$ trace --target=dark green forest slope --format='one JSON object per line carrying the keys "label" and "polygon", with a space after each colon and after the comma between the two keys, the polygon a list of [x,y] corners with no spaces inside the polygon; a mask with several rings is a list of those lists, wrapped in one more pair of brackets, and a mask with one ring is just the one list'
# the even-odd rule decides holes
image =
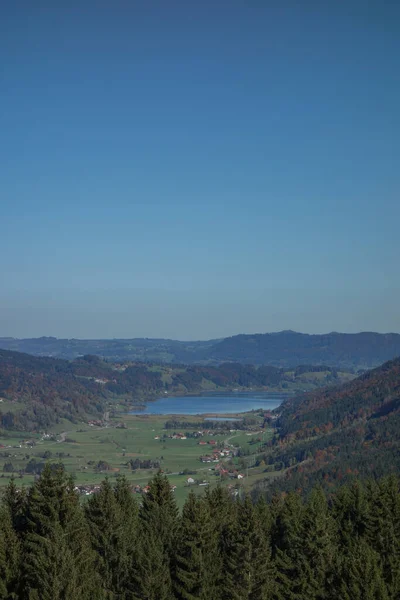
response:
{"label": "dark green forest slope", "polygon": [[160,473],[151,481],[146,493],[137,502],[126,480],[120,477],[114,487],[106,480],[84,505],[80,504],[73,483],[60,466],[47,466],[28,492],[17,490],[13,482],[7,488],[0,511],[0,600],[329,600],[397,600],[400,596],[400,505],[399,482],[396,477],[340,489],[329,501],[320,488],[314,489],[305,503],[298,494],[276,497],[270,504],[260,501],[254,505],[247,496],[235,500],[226,489],[216,488],[200,497],[191,492],[180,515],[168,479]]}
{"label": "dark green forest slope", "polygon": [[154,399],[165,393],[180,394],[219,390],[258,388],[276,390],[308,389],[337,382],[352,377],[351,373],[339,372],[333,368],[305,366],[289,370],[267,367],[256,367],[230,363],[214,367],[201,366],[157,365],[145,363],[126,363],[122,364],[108,363],[95,356],[90,355],[71,361],[46,357],[36,357],[26,354],[0,350],[0,426],[4,429],[17,429],[29,431],[48,428],[62,418],[75,421],[89,415],[100,415],[117,401],[128,405]]}
{"label": "dark green forest slope", "polygon": [[287,469],[285,480],[279,483],[280,489],[309,489],[312,484],[321,483],[328,489],[333,489],[342,481],[362,477],[378,476],[400,471],[400,358],[396,358],[348,383],[336,388],[315,391],[285,401],[278,410],[280,415],[276,423],[277,433],[265,458],[269,464],[280,465],[282,469]]}

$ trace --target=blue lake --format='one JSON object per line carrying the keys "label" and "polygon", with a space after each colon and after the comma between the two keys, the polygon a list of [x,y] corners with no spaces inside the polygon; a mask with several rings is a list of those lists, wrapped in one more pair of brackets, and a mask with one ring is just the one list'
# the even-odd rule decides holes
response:
{"label": "blue lake", "polygon": [[271,410],[279,406],[287,396],[287,394],[278,394],[258,392],[238,393],[231,392],[222,394],[205,394],[194,396],[165,396],[153,402],[147,404],[146,409],[139,411],[132,411],[132,415],[140,412],[142,414],[158,414],[162,415],[173,414],[191,415],[202,414],[234,414],[259,409]]}

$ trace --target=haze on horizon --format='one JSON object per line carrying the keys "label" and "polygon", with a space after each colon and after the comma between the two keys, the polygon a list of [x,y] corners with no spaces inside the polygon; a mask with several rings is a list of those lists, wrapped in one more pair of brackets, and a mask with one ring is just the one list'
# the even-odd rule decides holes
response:
{"label": "haze on horizon", "polygon": [[0,225],[0,337],[119,338],[146,337],[188,340],[217,338],[242,333],[267,332],[290,329],[310,333],[375,331],[400,333],[400,204],[399,197],[400,115],[400,3],[349,1],[345,3],[232,1],[99,1],[56,3],[45,0],[39,4],[22,0],[18,3],[4,2],[0,9],[0,50],[3,60],[0,82]]}

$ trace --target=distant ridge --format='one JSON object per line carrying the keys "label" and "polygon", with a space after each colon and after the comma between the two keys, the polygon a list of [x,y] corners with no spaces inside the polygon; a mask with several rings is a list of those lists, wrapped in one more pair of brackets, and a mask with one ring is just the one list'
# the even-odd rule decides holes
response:
{"label": "distant ridge", "polygon": [[377,366],[388,360],[400,355],[400,334],[393,333],[385,334],[370,332],[364,332],[353,334],[342,333],[314,334],[305,334],[292,331],[284,331],[270,334],[243,334],[227,338],[212,346],[208,356],[214,360],[229,360],[255,364],[261,363],[276,366],[297,366],[301,364],[315,364],[332,365],[338,367],[351,367],[357,369],[365,369]]}
{"label": "distant ridge", "polygon": [[143,338],[98,340],[60,339],[49,337],[22,339],[6,337],[0,339],[0,348],[28,353],[33,355],[72,359],[87,354],[97,355],[111,361],[132,360],[150,362],[217,365],[223,362],[239,362],[245,364],[268,365],[280,367],[294,367],[306,364],[351,368],[355,370],[373,368],[388,360],[400,355],[400,333],[377,333],[376,332],[311,334],[300,333],[290,330],[280,332],[257,334],[241,334],[218,340],[198,341],[185,341]]}

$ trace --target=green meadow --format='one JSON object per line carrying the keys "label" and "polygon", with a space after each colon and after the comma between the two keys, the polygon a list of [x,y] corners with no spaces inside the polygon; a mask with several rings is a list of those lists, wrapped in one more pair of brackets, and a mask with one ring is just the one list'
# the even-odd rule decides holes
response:
{"label": "green meadow", "polygon": [[[254,468],[254,459],[261,445],[273,432],[259,429],[255,432],[233,431],[220,434],[213,433],[200,438],[174,439],[162,439],[164,435],[172,435],[173,431],[163,428],[169,417],[165,415],[152,416],[124,414],[110,420],[107,427],[91,426],[87,423],[72,424],[66,421],[46,432],[53,437],[48,439],[39,434],[16,433],[6,437],[0,437],[0,487],[6,485],[13,473],[20,485],[30,485],[34,480],[35,474],[22,474],[32,459],[38,462],[62,462],[68,471],[74,475],[76,486],[99,484],[106,476],[112,479],[123,473],[133,484],[145,486],[157,468],[139,468],[133,471],[130,462],[136,459],[158,461],[162,470],[168,475],[172,485],[176,486],[175,492],[178,503],[182,504],[191,486],[199,493],[204,492],[205,486],[187,484],[188,473],[182,474],[186,469],[193,473],[192,477],[198,482],[206,482],[212,487],[221,481],[215,470],[216,463],[202,463],[199,457],[212,452],[211,445],[199,445],[200,440],[207,442],[212,438],[218,443],[228,443],[245,448],[252,454],[243,458],[250,468],[245,470],[246,477],[242,481],[227,479],[224,484],[246,487],[265,475],[262,468]],[[193,424],[202,418],[181,415],[178,419],[186,425],[179,428],[180,433],[197,431]],[[243,470],[243,463],[236,457],[231,459],[230,465]]]}

